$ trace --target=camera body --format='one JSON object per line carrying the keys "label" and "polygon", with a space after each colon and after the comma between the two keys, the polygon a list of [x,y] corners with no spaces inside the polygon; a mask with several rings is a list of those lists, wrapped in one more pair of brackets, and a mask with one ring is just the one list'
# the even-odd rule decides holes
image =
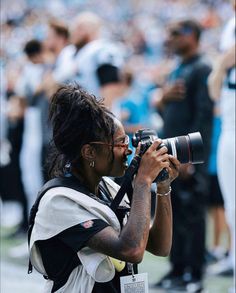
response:
{"label": "camera body", "polygon": [[[168,150],[168,154],[170,154],[177,158],[182,164],[187,163],[198,164],[204,162],[204,150],[201,135],[198,131],[184,136],[180,136],[171,138],[163,139],[161,144],[158,148],[166,146]],[[147,128],[148,129],[141,129],[137,131],[134,135],[132,139],[132,143],[133,147],[137,147],[139,142],[141,142],[141,146],[140,155],[142,156],[146,151],[158,137],[155,131]],[[160,182],[168,179],[168,173],[166,169],[163,169],[154,181],[155,182]]]}

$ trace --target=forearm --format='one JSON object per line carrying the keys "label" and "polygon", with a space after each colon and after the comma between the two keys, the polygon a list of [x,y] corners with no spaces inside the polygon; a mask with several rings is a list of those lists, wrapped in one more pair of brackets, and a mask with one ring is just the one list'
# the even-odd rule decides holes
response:
{"label": "forearm", "polygon": [[134,187],[132,203],[130,214],[127,223],[123,229],[120,235],[120,239],[124,245],[126,252],[130,250],[130,254],[133,251],[142,258],[146,248],[149,233],[150,223],[151,198],[150,188],[150,184],[144,181],[136,181]]}
{"label": "forearm", "polygon": [[134,188],[132,204],[131,208],[130,215],[126,224],[119,235],[117,233],[113,228],[109,227],[106,228],[96,234],[88,241],[87,245],[91,248],[95,250],[118,259],[134,263],[139,263],[142,259],[146,248],[149,231],[150,223],[150,187],[151,183],[149,184],[142,182],[135,184]]}
{"label": "forearm", "polygon": [[[154,218],[152,226],[150,230],[147,248],[148,251],[156,255],[163,256],[167,256],[170,252],[172,241],[172,211],[171,200],[170,195],[158,196],[157,194],[156,203],[156,209]],[[166,189],[158,190],[158,193],[165,193],[169,191],[165,188]]]}
{"label": "forearm", "polygon": [[220,56],[216,62],[216,63],[210,76],[208,81],[209,91],[211,96],[213,100],[216,100],[220,98],[220,94],[223,81],[226,75],[227,70],[233,66],[235,66],[236,59],[235,50],[235,43],[230,49],[221,55]]}
{"label": "forearm", "polygon": [[218,62],[213,69],[213,70],[209,76],[208,80],[208,84],[209,94],[212,100],[217,100],[220,98],[220,94],[223,81],[225,75],[225,71],[222,65]]}

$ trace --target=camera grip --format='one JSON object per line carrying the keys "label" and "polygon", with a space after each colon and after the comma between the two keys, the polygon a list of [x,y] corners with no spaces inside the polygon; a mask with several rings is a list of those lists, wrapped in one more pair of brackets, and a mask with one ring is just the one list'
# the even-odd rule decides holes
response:
{"label": "camera grip", "polygon": [[167,180],[169,178],[169,174],[166,168],[164,168],[158,175],[154,181],[152,181],[156,183],[161,182]]}

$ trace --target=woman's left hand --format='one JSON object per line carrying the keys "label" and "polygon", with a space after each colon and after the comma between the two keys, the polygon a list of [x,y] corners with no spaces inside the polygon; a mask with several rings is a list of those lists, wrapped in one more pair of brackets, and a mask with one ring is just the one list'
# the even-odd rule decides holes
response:
{"label": "woman's left hand", "polygon": [[169,156],[170,165],[168,169],[169,177],[170,182],[171,182],[176,178],[177,178],[179,174],[180,166],[181,164],[180,163],[174,156],[170,155]]}
{"label": "woman's left hand", "polygon": [[160,189],[163,184],[163,187],[169,185],[170,187],[171,182],[177,178],[179,174],[180,164],[180,163],[174,156],[170,155],[169,156],[169,160],[170,164],[168,168],[167,169],[169,176],[165,181],[162,181],[158,183],[158,186]]}

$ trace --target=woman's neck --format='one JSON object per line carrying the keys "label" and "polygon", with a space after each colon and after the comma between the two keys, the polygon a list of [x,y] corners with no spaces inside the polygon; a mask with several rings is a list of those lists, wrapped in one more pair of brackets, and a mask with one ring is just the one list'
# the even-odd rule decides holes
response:
{"label": "woman's neck", "polygon": [[[95,195],[98,195],[98,185],[101,180],[100,176],[99,178],[97,178],[93,175],[95,174],[88,174],[92,172],[83,172],[83,176],[81,171],[72,168],[71,172],[89,191]],[[86,176],[84,175],[85,173],[86,175]]]}

